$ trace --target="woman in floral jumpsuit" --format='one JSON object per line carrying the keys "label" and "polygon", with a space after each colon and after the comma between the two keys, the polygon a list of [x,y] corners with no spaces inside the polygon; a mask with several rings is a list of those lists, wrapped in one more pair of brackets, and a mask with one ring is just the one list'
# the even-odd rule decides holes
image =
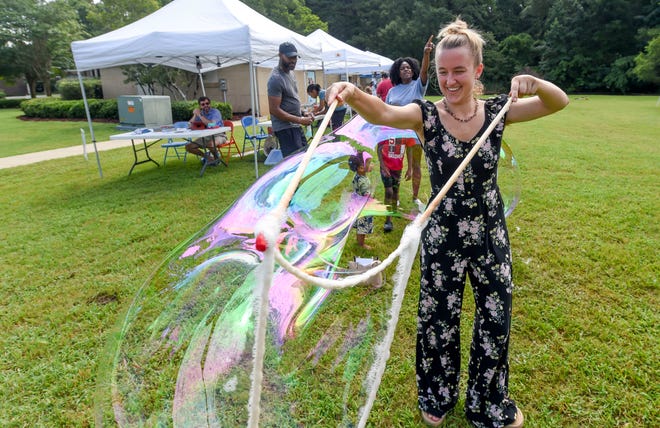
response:
{"label": "woman in floral jumpsuit", "polygon": [[[522,427],[524,418],[522,412],[508,396],[508,353],[512,292],[511,256],[501,197],[497,185],[497,163],[505,124],[532,120],[561,110],[568,102],[566,94],[552,83],[529,75],[519,75],[512,79],[509,95],[512,101],[507,113],[498,124],[433,213],[422,233],[421,274],[417,329],[417,370],[418,402],[424,422],[437,427],[458,401],[460,365],[459,325],[465,279],[469,276],[475,300],[474,328],[470,356],[465,407],[466,417],[477,427]],[[507,101],[505,95],[483,100],[477,99],[478,80],[483,70],[482,55],[483,38],[458,18],[439,31],[440,40],[435,55],[436,72],[443,99],[435,103],[418,100],[405,106],[388,106],[377,98],[364,95],[351,84],[343,82],[333,84],[327,91],[327,99],[330,104],[336,99],[349,104],[369,122],[404,129],[413,129],[423,142],[433,194],[437,194]]]}
{"label": "woman in floral jumpsuit", "polygon": [[[504,126],[503,118],[452,187],[431,217],[422,234],[420,302],[418,311],[417,378],[420,407],[428,413],[443,415],[457,403],[460,365],[460,334],[459,325],[466,274],[470,278],[477,310],[475,315],[465,410],[468,417],[477,426],[495,426],[491,420],[515,420],[516,406],[508,397],[508,348],[512,290],[511,257],[502,201],[497,184],[497,164]],[[418,101],[422,109],[425,142],[424,146],[432,189],[432,198],[438,193],[466,156],[481,134],[469,141],[459,141],[443,128],[436,106],[428,101]],[[486,100],[484,130],[506,103],[506,96]]]}

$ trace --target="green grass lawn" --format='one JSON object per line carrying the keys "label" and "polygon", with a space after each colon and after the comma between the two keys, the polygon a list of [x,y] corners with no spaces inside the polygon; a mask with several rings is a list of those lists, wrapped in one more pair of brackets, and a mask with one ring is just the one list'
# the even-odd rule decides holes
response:
{"label": "green grass lawn", "polygon": [[[511,394],[525,413],[527,427],[660,427],[660,326],[658,286],[659,215],[660,107],[656,107],[657,97],[571,96],[571,104],[560,113],[537,121],[509,126],[504,135],[519,162],[522,185],[521,201],[508,222],[514,260],[514,306],[511,345]],[[3,380],[0,386],[0,426],[92,426],[97,363],[114,325],[139,288],[171,250],[225,210],[254,181],[253,158],[231,160],[229,168],[212,168],[199,178],[199,162],[168,161],[168,166],[140,165],[127,177],[133,155],[128,147],[101,153],[104,177],[100,179],[94,161],[76,157],[0,170],[0,249],[2,256],[0,303],[0,368]],[[419,275],[417,261],[407,290],[389,362],[369,423],[376,428],[422,426],[417,410],[414,371],[415,318]],[[0,156],[79,144],[81,122],[16,122],[17,110],[0,110]],[[344,260],[356,254],[384,257],[397,245],[406,220],[395,218],[395,232],[382,234],[382,219],[375,218],[376,231],[366,239],[375,249],[370,253],[359,252],[351,235]],[[466,368],[473,304],[467,295],[463,318],[463,355]],[[469,427],[462,413],[463,399],[448,417],[446,427]],[[113,124],[95,124],[98,142],[115,132]],[[402,184],[403,208],[410,207],[410,184]],[[158,146],[153,156],[160,161],[163,153]],[[428,196],[428,184],[423,182],[422,196]],[[36,149],[19,152],[12,145]]]}
{"label": "green grass lawn", "polygon": [[[87,142],[92,143],[91,135],[87,121],[44,121],[22,120],[17,118],[24,113],[19,109],[0,109],[0,122],[2,126],[0,130],[0,157],[4,157],[83,144],[80,129],[84,130]],[[94,122],[95,141],[106,141],[111,134],[119,133],[116,128],[117,124],[113,123],[102,123]]]}

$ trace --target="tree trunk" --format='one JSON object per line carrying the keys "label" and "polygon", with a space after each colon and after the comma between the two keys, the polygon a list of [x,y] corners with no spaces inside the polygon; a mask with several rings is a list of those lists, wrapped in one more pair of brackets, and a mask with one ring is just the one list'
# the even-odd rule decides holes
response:
{"label": "tree trunk", "polygon": [[52,92],[51,83],[50,77],[45,77],[43,80],[44,88],[46,96],[50,97],[52,96]]}
{"label": "tree trunk", "polygon": [[26,77],[27,82],[30,90],[30,94],[31,98],[35,98],[37,97],[36,90],[36,79],[32,77]]}

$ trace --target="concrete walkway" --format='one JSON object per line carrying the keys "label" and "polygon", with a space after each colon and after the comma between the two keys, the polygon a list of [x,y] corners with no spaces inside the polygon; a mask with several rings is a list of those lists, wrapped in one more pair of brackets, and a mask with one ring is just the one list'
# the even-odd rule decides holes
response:
{"label": "concrete walkway", "polygon": [[[84,154],[82,143],[76,146],[50,150],[1,158],[0,159],[0,169],[22,166],[49,160],[74,156],[83,156]],[[132,145],[130,140],[114,140],[112,141],[97,142],[96,144],[98,151],[103,151]],[[95,156],[93,143],[87,143],[87,152],[88,158],[94,158]]]}

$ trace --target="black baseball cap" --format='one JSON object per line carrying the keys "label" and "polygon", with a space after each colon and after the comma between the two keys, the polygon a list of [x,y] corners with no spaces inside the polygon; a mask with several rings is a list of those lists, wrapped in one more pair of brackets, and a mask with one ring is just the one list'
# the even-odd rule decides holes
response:
{"label": "black baseball cap", "polygon": [[288,57],[292,57],[296,56],[299,57],[299,55],[297,51],[297,49],[293,44],[288,42],[285,42],[279,45],[279,53],[282,54],[286,55]]}

